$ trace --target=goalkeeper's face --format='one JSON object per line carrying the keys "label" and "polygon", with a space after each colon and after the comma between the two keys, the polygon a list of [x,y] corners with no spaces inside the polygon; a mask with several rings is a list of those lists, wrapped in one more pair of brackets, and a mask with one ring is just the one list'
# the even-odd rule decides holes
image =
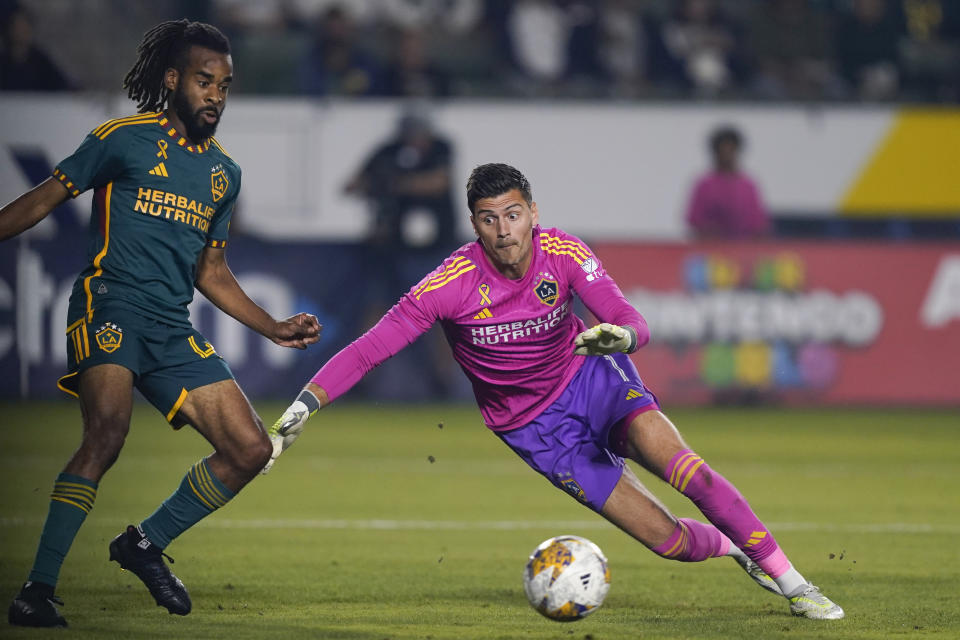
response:
{"label": "goalkeeper's face", "polygon": [[536,203],[527,203],[519,189],[513,189],[503,194],[477,200],[471,220],[474,228],[492,264],[506,277],[515,279],[523,276],[529,267],[532,255],[532,227],[538,223],[538,215]]}

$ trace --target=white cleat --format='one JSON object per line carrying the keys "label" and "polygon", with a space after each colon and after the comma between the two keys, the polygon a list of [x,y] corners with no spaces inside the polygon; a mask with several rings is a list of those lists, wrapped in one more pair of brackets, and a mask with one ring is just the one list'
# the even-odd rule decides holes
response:
{"label": "white cleat", "polygon": [[842,608],[821,593],[819,588],[809,583],[806,588],[799,595],[789,598],[791,613],[796,616],[805,617],[810,619],[831,620],[836,620],[844,618],[844,612]]}
{"label": "white cleat", "polygon": [[745,572],[760,586],[766,590],[780,596],[783,595],[781,590],[774,580],[767,574],[753,561],[748,557],[744,555],[734,555],[732,556]]}

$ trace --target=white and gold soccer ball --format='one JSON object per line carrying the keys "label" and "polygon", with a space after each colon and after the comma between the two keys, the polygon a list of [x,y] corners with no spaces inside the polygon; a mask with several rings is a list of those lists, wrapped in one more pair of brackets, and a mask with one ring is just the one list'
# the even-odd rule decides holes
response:
{"label": "white and gold soccer ball", "polygon": [[548,618],[558,621],[573,621],[581,619],[592,613],[601,606],[608,592],[610,584],[610,574],[606,558],[597,545],[582,537],[570,535],[563,535],[546,540],[537,547],[530,556],[525,568],[523,579],[525,593],[532,607]]}

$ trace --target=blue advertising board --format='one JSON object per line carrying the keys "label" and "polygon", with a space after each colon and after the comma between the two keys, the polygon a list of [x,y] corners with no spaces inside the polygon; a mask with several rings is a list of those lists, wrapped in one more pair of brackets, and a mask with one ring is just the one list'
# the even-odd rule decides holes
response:
{"label": "blue advertising board", "polygon": [[[371,327],[399,296],[439,263],[443,256],[415,251],[385,262],[384,256],[364,244],[270,242],[239,233],[232,236],[227,253],[228,263],[248,295],[278,319],[303,311],[316,314],[323,326],[322,341],[304,351],[279,347],[218,310],[198,292],[190,308],[192,322],[228,362],[243,390],[252,397],[291,398],[327,359]],[[33,234],[5,242],[0,253],[0,398],[52,398],[61,395],[55,381],[66,372],[66,307],[73,281],[86,262],[83,230],[62,224],[53,238],[41,238]],[[453,363],[441,336],[434,330],[366,378],[355,393],[384,400],[417,400],[469,397],[465,379]],[[57,215],[57,223],[74,216]]]}

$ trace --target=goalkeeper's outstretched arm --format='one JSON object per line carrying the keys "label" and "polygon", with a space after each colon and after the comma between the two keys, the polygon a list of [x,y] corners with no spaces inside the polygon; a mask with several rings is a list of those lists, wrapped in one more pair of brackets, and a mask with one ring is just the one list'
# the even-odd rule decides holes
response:
{"label": "goalkeeper's outstretched arm", "polygon": [[280,454],[296,440],[310,416],[345,393],[364,377],[367,373],[414,341],[430,327],[429,322],[415,324],[402,314],[398,305],[385,315],[372,329],[336,354],[318,371],[300,393],[297,398],[267,431],[274,448],[271,458],[260,473],[268,473]]}

